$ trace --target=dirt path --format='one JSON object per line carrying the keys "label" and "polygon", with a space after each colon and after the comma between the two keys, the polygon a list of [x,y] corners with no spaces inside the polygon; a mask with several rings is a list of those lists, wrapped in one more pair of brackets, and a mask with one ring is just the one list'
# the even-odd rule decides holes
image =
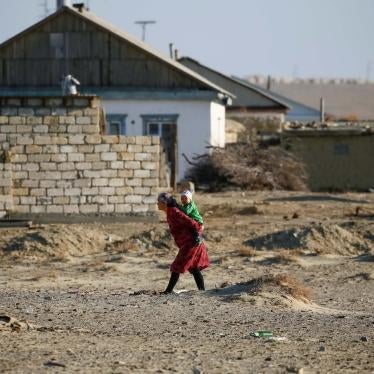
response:
{"label": "dirt path", "polygon": [[[168,267],[175,253],[175,248],[167,232],[165,222],[153,223],[48,225],[31,228],[0,229],[0,372],[23,373],[41,372],[47,368],[55,372],[110,373],[328,373],[374,373],[374,198],[373,194],[351,194],[337,195],[273,193],[235,193],[198,195],[197,202],[204,214],[207,242],[212,266],[204,272],[207,288],[205,292],[196,292],[192,277],[185,274],[177,285],[178,294],[160,296],[154,292],[163,290],[169,278]],[[274,339],[252,337],[250,333],[259,330],[272,330]]]}

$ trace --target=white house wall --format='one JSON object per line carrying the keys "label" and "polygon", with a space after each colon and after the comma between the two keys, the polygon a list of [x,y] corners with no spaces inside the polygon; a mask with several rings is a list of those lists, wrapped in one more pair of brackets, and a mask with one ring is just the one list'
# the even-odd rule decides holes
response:
{"label": "white house wall", "polygon": [[214,146],[225,147],[225,106],[221,105],[211,101],[211,139],[210,143]]}
{"label": "white house wall", "polygon": [[182,180],[189,166],[182,154],[186,154],[189,159],[196,155],[207,153],[207,145],[224,146],[225,142],[225,106],[208,101],[168,101],[164,100],[154,101],[140,100],[142,101],[130,100],[103,100],[102,104],[107,114],[121,114],[126,115],[126,135],[130,136],[143,135],[143,122],[142,115],[178,115],[177,124],[178,160],[178,169],[177,180]]}

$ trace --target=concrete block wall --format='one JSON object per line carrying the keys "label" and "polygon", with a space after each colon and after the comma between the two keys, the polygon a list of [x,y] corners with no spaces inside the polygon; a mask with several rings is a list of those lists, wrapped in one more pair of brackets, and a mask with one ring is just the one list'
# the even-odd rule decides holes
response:
{"label": "concrete block wall", "polygon": [[110,136],[100,134],[100,105],[97,97],[66,97],[60,98],[21,99],[17,98],[0,99],[1,104],[0,127],[0,148],[8,155],[9,163],[0,163],[0,176],[4,182],[0,183],[0,213],[8,210],[17,214],[140,214],[154,212],[159,183],[160,142],[158,137],[141,137]]}

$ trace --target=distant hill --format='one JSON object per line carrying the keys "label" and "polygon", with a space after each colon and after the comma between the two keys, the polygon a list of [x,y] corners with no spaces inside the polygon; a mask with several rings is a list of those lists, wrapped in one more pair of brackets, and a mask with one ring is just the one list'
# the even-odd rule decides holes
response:
{"label": "distant hill", "polygon": [[[352,80],[296,80],[288,81],[280,79],[272,79],[270,89],[274,92],[314,108],[319,110],[320,98],[323,97],[325,101],[325,113],[333,115],[336,119],[361,120],[374,120],[374,83],[368,83]],[[264,88],[267,84],[266,79],[252,76],[247,78],[250,82],[262,85]]]}

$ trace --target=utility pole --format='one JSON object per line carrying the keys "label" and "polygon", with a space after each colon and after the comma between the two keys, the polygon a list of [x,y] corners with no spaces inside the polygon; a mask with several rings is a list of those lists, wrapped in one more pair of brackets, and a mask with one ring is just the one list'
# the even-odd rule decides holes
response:
{"label": "utility pole", "polygon": [[149,24],[155,24],[156,22],[157,21],[150,20],[147,20],[143,21],[136,21],[135,24],[137,24],[141,25],[142,29],[142,39],[143,43],[145,41],[146,31],[146,26]]}

